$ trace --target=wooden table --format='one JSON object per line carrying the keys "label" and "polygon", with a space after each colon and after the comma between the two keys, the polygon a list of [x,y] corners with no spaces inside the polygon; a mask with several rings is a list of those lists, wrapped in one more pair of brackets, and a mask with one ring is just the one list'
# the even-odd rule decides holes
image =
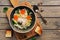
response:
{"label": "wooden table", "polygon": [[[42,16],[48,21],[48,24],[46,26],[43,22],[42,24],[42,20],[41,22],[43,30],[43,32],[42,36],[38,37],[35,38],[38,40],[60,40],[60,0],[32,0],[34,1],[30,0],[26,0],[28,1],[33,5],[37,4],[37,3],[41,3],[42,1],[42,5],[39,6],[39,7],[41,11],[41,9],[45,11],[41,12]],[[10,0],[0,0],[0,40],[16,40],[15,36],[13,35],[14,36],[10,38],[6,38],[5,35],[5,30],[7,29],[11,29],[8,23],[8,21],[6,17],[6,13],[3,13],[3,8],[6,7],[11,7],[11,5],[9,1]],[[38,17],[41,21],[40,16],[38,16]],[[25,0],[20,0],[23,1]],[[37,1],[38,2],[36,2],[36,1]]]}

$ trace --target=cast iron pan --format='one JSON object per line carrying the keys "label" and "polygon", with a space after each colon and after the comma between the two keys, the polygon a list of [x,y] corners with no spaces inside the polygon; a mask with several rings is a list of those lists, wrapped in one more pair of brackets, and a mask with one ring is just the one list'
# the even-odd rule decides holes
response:
{"label": "cast iron pan", "polygon": [[[36,18],[34,12],[32,11],[33,10],[28,7],[24,6],[20,6],[15,8],[14,8],[12,12],[11,11],[10,19],[9,23],[10,23],[11,28],[15,31],[19,33],[26,33],[32,30],[34,27],[35,22]],[[30,26],[26,29],[25,30],[21,29],[19,29],[13,26],[12,21],[13,16],[16,10],[21,9],[25,9],[23,8],[27,9],[32,12],[31,17],[32,17],[32,21]]]}

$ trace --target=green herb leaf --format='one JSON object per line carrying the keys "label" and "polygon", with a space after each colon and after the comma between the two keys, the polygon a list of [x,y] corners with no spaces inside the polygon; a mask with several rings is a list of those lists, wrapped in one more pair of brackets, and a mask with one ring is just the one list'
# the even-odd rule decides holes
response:
{"label": "green herb leaf", "polygon": [[19,14],[19,9],[15,11],[15,12]]}
{"label": "green herb leaf", "polygon": [[12,24],[15,24],[14,20],[13,22],[12,20]]}
{"label": "green herb leaf", "polygon": [[32,37],[31,40],[36,40],[36,38],[34,37]]}
{"label": "green herb leaf", "polygon": [[27,10],[28,16],[30,12],[27,8]]}
{"label": "green herb leaf", "polygon": [[6,13],[8,9],[8,7],[4,7],[3,10],[4,13]]}

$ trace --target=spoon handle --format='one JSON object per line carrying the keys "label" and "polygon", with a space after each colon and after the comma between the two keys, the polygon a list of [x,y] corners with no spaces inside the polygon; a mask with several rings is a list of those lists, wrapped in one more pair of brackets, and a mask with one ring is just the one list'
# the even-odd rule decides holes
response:
{"label": "spoon handle", "polygon": [[38,12],[38,15],[40,15],[42,20],[44,23],[45,24],[47,24],[47,22],[42,15]]}

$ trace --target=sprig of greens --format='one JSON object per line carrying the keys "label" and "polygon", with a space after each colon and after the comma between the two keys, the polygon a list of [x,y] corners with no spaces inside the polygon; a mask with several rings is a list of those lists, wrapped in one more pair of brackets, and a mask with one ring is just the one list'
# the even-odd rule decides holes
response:
{"label": "sprig of greens", "polygon": [[8,9],[8,7],[4,7],[3,10],[4,13],[6,13]]}
{"label": "sprig of greens", "polygon": [[36,38],[34,37],[32,37],[31,40],[36,40]]}
{"label": "sprig of greens", "polygon": [[19,14],[19,9],[18,9],[14,12],[17,13]]}

